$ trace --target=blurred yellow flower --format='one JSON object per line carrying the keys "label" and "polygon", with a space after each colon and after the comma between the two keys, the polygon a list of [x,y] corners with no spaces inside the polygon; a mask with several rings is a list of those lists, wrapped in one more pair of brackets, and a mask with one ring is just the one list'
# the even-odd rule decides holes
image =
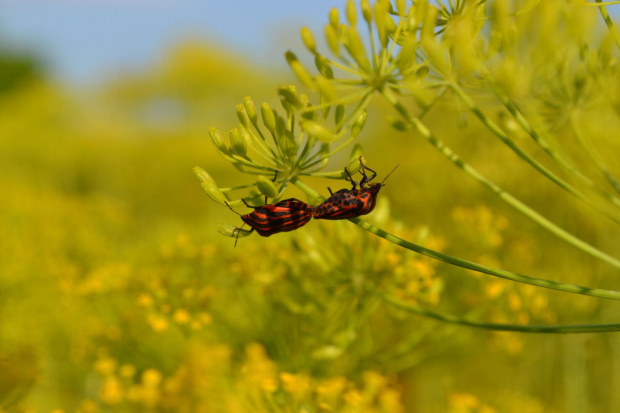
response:
{"label": "blurred yellow flower", "polygon": [[176,323],[182,325],[187,324],[190,320],[190,315],[186,310],[182,309],[176,309],[173,314],[173,318]]}

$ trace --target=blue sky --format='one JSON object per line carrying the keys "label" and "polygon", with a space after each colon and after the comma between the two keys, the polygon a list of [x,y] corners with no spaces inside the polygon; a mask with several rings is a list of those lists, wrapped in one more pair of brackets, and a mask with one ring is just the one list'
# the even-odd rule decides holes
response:
{"label": "blue sky", "polygon": [[302,48],[298,28],[304,24],[320,34],[331,7],[337,6],[342,10],[344,0],[147,0],[0,0],[0,42],[42,54],[53,75],[69,83],[82,84],[96,81],[118,71],[139,69],[158,59],[170,45],[182,39],[200,37],[247,55],[251,60],[278,67],[285,67],[283,52],[289,48]]}
{"label": "blue sky", "polygon": [[[322,26],[327,23],[329,9],[336,6],[342,11],[346,0],[0,0],[0,43],[35,51],[43,56],[52,74],[63,81],[73,84],[86,84],[100,80],[119,71],[138,70],[157,60],[169,46],[183,39],[199,37],[247,56],[252,62],[274,67],[284,68],[283,52],[288,49],[300,50],[299,26],[308,25],[322,41]],[[610,6],[609,10],[617,15],[616,8]]]}

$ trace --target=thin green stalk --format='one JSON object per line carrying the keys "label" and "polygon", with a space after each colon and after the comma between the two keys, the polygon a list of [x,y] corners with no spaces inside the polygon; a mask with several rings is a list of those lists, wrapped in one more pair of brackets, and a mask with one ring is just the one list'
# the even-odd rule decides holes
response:
{"label": "thin green stalk", "polygon": [[359,101],[359,97],[360,98],[368,92],[364,88],[362,90],[338,99],[334,101],[328,101],[322,104],[310,106],[304,108],[300,110],[300,113],[304,113],[313,112],[337,105],[342,104],[347,104]]}
{"label": "thin green stalk", "polygon": [[267,170],[273,172],[274,172],[278,169],[267,166],[260,165],[255,163],[253,163],[235,154],[230,154],[232,155],[227,155],[223,156],[229,161],[239,163],[247,167],[256,169],[261,170]]}
{"label": "thin green stalk", "polygon": [[569,122],[578,140],[588,155],[592,160],[603,176],[608,180],[609,184],[613,187],[616,192],[620,193],[620,185],[612,174],[596,148],[588,138],[583,133],[581,129],[573,117],[571,117]]}
{"label": "thin green stalk", "polygon": [[[598,8],[609,30],[612,35],[617,46],[620,48],[620,35],[617,31],[614,25],[613,21],[610,17],[606,9],[602,0],[595,0]],[[607,4],[612,4],[615,2],[608,2]]]}
{"label": "thin green stalk", "polygon": [[385,97],[396,109],[418,132],[425,139],[458,167],[485,186],[506,203],[561,239],[588,254],[619,269],[620,269],[620,261],[571,234],[550,221],[487,178],[462,159],[450,148],[444,143],[433,135],[427,127],[417,118],[410,114],[408,110],[387,90],[381,91]]}
{"label": "thin green stalk", "polygon": [[328,58],[324,56],[329,65],[339,68],[339,69],[351,74],[358,78],[362,76],[359,70],[352,66],[351,67],[343,65],[336,61]]}
{"label": "thin green stalk", "polygon": [[568,325],[551,326],[533,325],[524,325],[502,324],[488,323],[470,320],[439,312],[432,311],[415,306],[402,301],[381,292],[377,292],[385,301],[398,308],[405,311],[444,322],[472,327],[486,329],[496,331],[506,331],[526,333],[578,334],[585,333],[615,332],[620,331],[620,323],[600,324]]}
{"label": "thin green stalk", "polygon": [[543,137],[538,134],[538,133],[528,121],[515,104],[487,77],[487,80],[496,95],[519,124],[542,149],[553,159],[568,171],[572,173],[586,185],[608,201],[619,207],[620,207],[620,199],[599,187],[587,177],[583,174],[561,155],[555,151]]}
{"label": "thin green stalk", "polygon": [[[279,159],[278,158],[272,148],[268,145],[265,137],[261,130],[257,121],[256,122],[252,122],[253,125],[255,130],[256,130],[260,137],[262,141],[263,142],[258,144],[264,144],[264,145],[269,151],[273,157],[275,159]],[[256,138],[252,132],[252,131],[248,130],[248,132]]]}
{"label": "thin green stalk", "polygon": [[509,280],[551,289],[596,297],[616,300],[620,300],[620,292],[593,288],[541,279],[511,272],[506,270],[498,269],[458,258],[429,249],[402,239],[358,218],[350,220],[364,229],[389,241],[404,248],[411,250],[425,256],[453,265],[502,278]]}
{"label": "thin green stalk", "polygon": [[620,225],[620,217],[617,213],[613,213],[602,208],[593,202],[584,194],[576,188],[549,170],[525,152],[513,141],[490,119],[484,114],[480,108],[476,106],[472,99],[466,94],[458,84],[452,82],[451,88],[465,104],[491,132],[495,134],[500,140],[517,154],[521,158],[550,180],[560,187],[598,211],[616,223]]}
{"label": "thin green stalk", "polygon": [[[354,218],[349,220],[362,228],[399,246],[440,261],[453,265],[517,282],[534,285],[540,287],[601,298],[606,298],[614,300],[620,300],[620,292],[587,287],[541,279],[515,273],[505,270],[498,269],[458,258],[432,250],[402,239],[359,218]],[[320,201],[324,199],[318,192],[301,180],[294,178],[291,182],[310,197]]]}

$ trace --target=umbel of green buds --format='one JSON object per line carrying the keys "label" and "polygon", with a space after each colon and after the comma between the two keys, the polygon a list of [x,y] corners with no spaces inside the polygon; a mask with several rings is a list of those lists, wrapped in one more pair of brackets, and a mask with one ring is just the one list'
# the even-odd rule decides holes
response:
{"label": "umbel of green buds", "polygon": [[193,171],[196,176],[200,181],[202,187],[210,198],[216,202],[222,205],[226,204],[227,200],[225,196],[221,191],[211,176],[203,169],[199,167],[194,167]]}

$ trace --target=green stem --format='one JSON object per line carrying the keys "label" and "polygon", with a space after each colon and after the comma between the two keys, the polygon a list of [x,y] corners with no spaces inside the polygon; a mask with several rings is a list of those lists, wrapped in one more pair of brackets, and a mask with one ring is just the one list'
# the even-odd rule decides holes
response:
{"label": "green stem", "polygon": [[[611,34],[612,35],[617,46],[620,48],[620,36],[616,30],[613,21],[610,17],[604,5],[600,4],[602,5],[598,5],[598,8]],[[602,0],[594,0],[598,3],[602,3]]]}
{"label": "green stem", "polygon": [[404,248],[411,250],[425,256],[453,265],[517,282],[528,284],[550,289],[602,298],[606,298],[616,300],[620,300],[620,292],[593,288],[541,279],[511,272],[506,270],[498,269],[458,258],[429,249],[402,239],[359,218],[349,220],[364,229],[389,241]]}
{"label": "green stem", "polygon": [[592,202],[587,196],[570,184],[549,170],[525,152],[513,141],[490,119],[484,114],[480,108],[476,106],[472,99],[466,94],[458,84],[452,82],[451,88],[465,104],[491,132],[495,134],[498,138],[521,158],[550,180],[560,187],[598,211],[616,223],[620,225],[620,218],[617,213],[613,213],[604,209]]}
{"label": "green stem", "polygon": [[600,324],[568,325],[553,326],[501,324],[489,323],[474,321],[439,312],[432,311],[415,306],[402,301],[381,292],[377,292],[385,301],[402,310],[415,314],[435,319],[444,322],[472,327],[498,331],[506,331],[526,333],[542,333],[565,334],[588,333],[613,332],[620,331],[620,323]]}
{"label": "green stem", "polygon": [[486,187],[506,203],[561,239],[588,254],[619,269],[620,269],[620,260],[617,259],[603,252],[566,231],[550,221],[487,178],[462,159],[450,148],[443,142],[434,136],[426,126],[417,118],[410,114],[403,104],[396,99],[390,91],[384,89],[382,92],[385,97],[396,109],[418,132],[425,139],[434,147],[438,150],[454,164]]}
{"label": "green stem", "polygon": [[[486,266],[454,257],[432,250],[402,239],[358,218],[354,218],[349,220],[362,228],[399,246],[440,261],[453,265],[513,281],[566,292],[590,296],[615,300],[620,300],[620,292],[593,288],[563,283],[542,279],[536,278]],[[294,178],[291,182],[309,196],[321,203],[324,199],[318,192],[301,180]]]}

